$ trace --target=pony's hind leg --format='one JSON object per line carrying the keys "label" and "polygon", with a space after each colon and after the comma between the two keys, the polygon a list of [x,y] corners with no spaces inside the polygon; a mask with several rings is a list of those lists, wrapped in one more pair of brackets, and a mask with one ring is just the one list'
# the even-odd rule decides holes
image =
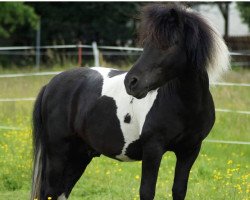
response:
{"label": "pony's hind leg", "polygon": [[73,144],[74,144],[70,152],[69,158],[65,169],[64,179],[65,181],[65,192],[64,194],[67,199],[69,196],[74,186],[84,172],[87,166],[91,161],[94,155],[91,154],[89,149],[87,145],[86,145],[79,139],[80,140],[75,140]]}
{"label": "pony's hind leg", "polygon": [[69,139],[68,142],[59,146],[54,144],[53,147],[48,148],[49,152],[47,156],[46,165],[45,179],[44,190],[44,199],[52,199],[65,200],[69,195],[73,187],[80,177],[92,159],[91,155],[88,154],[87,147],[80,139],[76,140]]}
{"label": "pony's hind leg", "polygon": [[41,200],[54,199],[58,199],[59,196],[63,193],[64,189],[64,184],[63,182],[65,166],[67,162],[68,146],[69,145],[61,141],[57,141],[57,143],[50,143],[46,144],[45,165],[45,169],[43,172],[42,176],[43,182],[42,180]]}

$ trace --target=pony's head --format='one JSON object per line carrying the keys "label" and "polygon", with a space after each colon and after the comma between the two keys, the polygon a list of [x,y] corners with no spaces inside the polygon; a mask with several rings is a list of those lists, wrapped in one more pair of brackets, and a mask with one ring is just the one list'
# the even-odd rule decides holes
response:
{"label": "pony's head", "polygon": [[127,74],[125,80],[125,86],[128,94],[135,96],[137,98],[142,98],[146,96],[148,92],[161,86],[170,80],[184,74],[188,71],[192,70],[196,73],[204,72],[208,72],[210,80],[218,77],[222,72],[227,70],[229,65],[229,55],[228,50],[222,38],[210,24],[199,14],[184,7],[183,5],[173,4],[165,5],[157,4],[145,7],[143,8],[141,16],[141,25],[139,31],[139,40],[143,47],[143,53],[131,69]]}

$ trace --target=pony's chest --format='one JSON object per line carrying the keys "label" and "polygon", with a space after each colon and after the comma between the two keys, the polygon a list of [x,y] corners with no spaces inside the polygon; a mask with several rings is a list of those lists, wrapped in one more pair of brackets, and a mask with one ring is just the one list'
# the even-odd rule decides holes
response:
{"label": "pony's chest", "polygon": [[[139,100],[127,94],[124,84],[124,79],[126,74],[117,75],[111,78],[106,76],[107,72],[106,73],[102,73],[104,81],[103,82],[101,95],[100,100],[108,98],[110,101],[110,105],[106,104],[107,109],[112,106],[115,110],[110,111],[115,115],[116,120],[112,121],[109,120],[108,114],[104,117],[107,121],[104,123],[111,123],[111,126],[115,126],[119,128],[119,131],[112,134],[118,134],[118,132],[122,134],[123,144],[120,148],[120,151],[115,157],[120,160],[126,161],[131,160],[127,155],[127,149],[130,144],[134,143],[139,140],[146,117],[150,110],[153,105],[154,100],[156,99],[157,91],[151,92],[144,98]],[[109,130],[106,131],[108,132],[103,134],[110,134]],[[119,121],[116,124],[115,121]],[[118,142],[117,140],[112,142]]]}
{"label": "pony's chest", "polygon": [[116,109],[115,111],[117,119],[119,120],[119,126],[123,135],[126,144],[129,140],[131,142],[137,140],[140,136],[143,124],[144,124],[145,118],[150,108],[148,105],[144,104],[139,104],[137,99],[127,94],[125,88],[123,81],[124,81],[125,73],[124,75],[120,75],[112,78],[108,78],[104,79],[104,82],[102,88],[102,97],[100,98],[107,97],[111,99],[112,99]]}
{"label": "pony's chest", "polygon": [[[124,161],[130,161],[139,156],[130,156],[135,152],[141,151],[140,146],[138,142],[141,134],[142,134],[142,130],[146,120],[146,118],[154,102],[148,101],[144,102],[143,100],[138,100],[128,95],[124,89],[124,93],[117,91],[117,94],[112,96],[108,93],[103,93],[103,96],[109,97],[113,99],[116,106],[116,116],[120,124],[116,124],[119,128],[121,132],[124,143],[120,150],[121,152],[115,157],[118,159]],[[131,152],[131,145],[133,150]]]}

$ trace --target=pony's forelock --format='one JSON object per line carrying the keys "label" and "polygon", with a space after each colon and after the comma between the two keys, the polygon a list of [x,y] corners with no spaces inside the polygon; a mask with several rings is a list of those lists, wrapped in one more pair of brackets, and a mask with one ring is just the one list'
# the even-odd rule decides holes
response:
{"label": "pony's forelock", "polygon": [[182,7],[178,6],[175,4],[161,5],[163,4],[155,4],[143,7],[142,11],[140,16],[141,22],[139,30],[139,43],[142,47],[144,45],[145,41],[149,40],[153,42],[158,48],[166,48],[174,44],[175,42],[178,38],[180,34],[180,29],[179,28],[180,24],[179,16],[181,12]]}
{"label": "pony's forelock", "polygon": [[149,40],[159,48],[167,48],[175,43],[178,38],[180,37],[184,38],[185,48],[187,53],[188,63],[189,65],[199,71],[204,70],[208,71],[209,78],[212,82],[216,81],[220,78],[222,74],[230,68],[228,47],[225,44],[223,39],[216,29],[211,24],[211,23],[197,12],[190,9],[180,4],[172,3],[166,5],[156,4],[144,7],[141,14],[141,23],[139,31],[139,43],[143,46],[145,42]]}

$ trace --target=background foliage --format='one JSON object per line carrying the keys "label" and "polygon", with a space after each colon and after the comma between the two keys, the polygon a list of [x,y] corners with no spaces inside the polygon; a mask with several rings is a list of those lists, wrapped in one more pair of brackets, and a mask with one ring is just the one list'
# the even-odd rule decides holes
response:
{"label": "background foliage", "polygon": [[[147,3],[133,2],[50,2],[0,2],[0,44],[8,43],[10,45],[20,45],[27,44],[31,45],[35,43],[35,29],[40,18],[41,24],[42,39],[41,44],[43,45],[56,43],[57,44],[74,43],[80,40],[85,43],[90,43],[94,40],[101,44],[115,45],[118,44],[124,44],[129,40],[135,41],[136,36],[135,32],[137,24],[136,19],[142,5]],[[238,2],[237,6],[241,14],[242,20],[250,26],[250,2]],[[199,2],[197,3],[187,3],[188,6],[194,6],[205,2]],[[222,5],[218,3],[219,8]],[[214,2],[210,2],[210,4],[214,4]],[[10,38],[6,42],[6,38]]]}
{"label": "background foliage", "polygon": [[131,38],[135,29],[135,22],[133,18],[139,7],[139,3],[132,2],[130,3],[98,2],[100,3],[92,2],[84,2],[80,3],[64,2],[57,3],[53,2],[47,2],[39,3],[29,3],[28,5],[32,6],[41,18],[41,28],[43,30],[42,40],[42,44],[50,44],[54,42],[65,43],[77,42],[74,40],[81,40],[85,43],[91,43],[94,39],[97,43],[114,45],[118,39],[123,42]]}
{"label": "background foliage", "polygon": [[76,2],[30,2],[24,3],[2,2],[0,3],[0,45],[3,41],[1,39],[10,38],[8,41],[9,45],[23,45],[28,44],[30,45],[35,43],[35,28],[40,17],[41,23],[41,44],[43,45],[57,43],[55,44],[75,43],[80,40],[85,43],[90,43],[94,40],[101,44],[106,44],[113,45],[120,41],[121,45],[131,38],[133,39],[135,35],[135,28],[136,24],[135,19],[135,15],[138,11],[141,3],[135,2],[118,3],[110,2],[84,2],[80,3]]}
{"label": "background foliage", "polygon": [[248,2],[237,2],[237,6],[240,12],[242,20],[248,25],[248,26],[250,30],[250,3]]}
{"label": "background foliage", "polygon": [[7,38],[11,36],[11,34],[18,30],[18,28],[22,26],[29,25],[31,29],[35,29],[38,19],[38,17],[33,8],[29,6],[22,3],[14,2],[1,2],[0,11],[0,37]]}

